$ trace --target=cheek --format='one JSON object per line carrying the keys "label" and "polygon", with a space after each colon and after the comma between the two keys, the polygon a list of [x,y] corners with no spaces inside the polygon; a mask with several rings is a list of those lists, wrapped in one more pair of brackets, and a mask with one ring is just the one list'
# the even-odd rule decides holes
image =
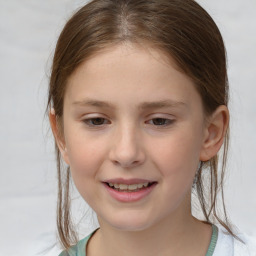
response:
{"label": "cheek", "polygon": [[68,155],[70,164],[71,175],[74,183],[78,191],[83,198],[89,205],[93,206],[95,201],[95,197],[97,197],[97,187],[94,183],[98,181],[98,175],[102,169],[102,165],[104,161],[105,154],[104,143],[100,142],[96,139],[94,139],[87,137],[77,136],[69,137],[69,140],[67,140]]}
{"label": "cheek", "polygon": [[200,150],[200,137],[193,133],[186,133],[181,131],[176,133],[171,136],[155,141],[154,145],[151,149],[151,153],[154,164],[158,166],[159,170],[164,178],[169,177],[176,182],[179,178],[181,183],[183,179],[184,180],[189,180],[189,181],[193,178],[199,162]]}
{"label": "cheek", "polygon": [[88,136],[82,136],[84,135],[78,132],[75,136],[73,132],[70,136],[67,136],[66,142],[68,151],[67,152],[70,164],[72,175],[74,179],[83,179],[83,177],[87,178],[90,176],[95,176],[97,171],[99,170],[101,165],[104,160],[105,155],[106,151],[104,147],[105,143],[101,140],[94,139]]}
{"label": "cheek", "polygon": [[[169,206],[174,210],[183,201],[185,197],[191,193],[191,188],[198,165],[199,161],[199,146],[193,136],[176,136],[175,139],[171,138],[155,143],[155,148],[152,147],[152,160],[154,164],[158,170],[161,176],[161,181],[163,186],[161,186],[161,193],[164,195],[168,195],[164,198],[158,198],[164,205],[166,201],[171,202]],[[189,203],[189,197],[187,201]]]}

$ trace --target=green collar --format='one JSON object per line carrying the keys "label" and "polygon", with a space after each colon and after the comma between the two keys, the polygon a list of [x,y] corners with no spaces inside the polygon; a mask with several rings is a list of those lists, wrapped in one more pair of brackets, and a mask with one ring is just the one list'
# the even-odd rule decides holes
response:
{"label": "green collar", "polygon": [[212,233],[210,245],[209,244],[208,250],[206,254],[206,256],[212,256],[214,252],[216,245],[218,237],[218,229],[213,223],[212,226]]}
{"label": "green collar", "polygon": [[[92,236],[97,230],[97,228],[95,231],[90,234],[90,235],[79,241],[77,245],[71,247],[68,251],[64,251],[58,256],[86,256],[86,247],[89,240]],[[218,229],[213,223],[212,226],[212,232],[211,241],[207,251],[206,256],[212,256],[214,252],[216,245],[218,237]]]}

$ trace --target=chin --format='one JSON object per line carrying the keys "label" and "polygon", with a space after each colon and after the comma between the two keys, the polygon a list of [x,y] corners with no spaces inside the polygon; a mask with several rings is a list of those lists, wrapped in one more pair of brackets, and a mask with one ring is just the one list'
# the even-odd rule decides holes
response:
{"label": "chin", "polygon": [[132,213],[134,214],[124,214],[120,216],[112,215],[110,219],[104,219],[106,220],[101,219],[101,222],[108,222],[108,225],[112,226],[115,229],[122,231],[141,231],[145,230],[151,226],[151,223],[145,215],[143,213],[141,217],[140,214]]}

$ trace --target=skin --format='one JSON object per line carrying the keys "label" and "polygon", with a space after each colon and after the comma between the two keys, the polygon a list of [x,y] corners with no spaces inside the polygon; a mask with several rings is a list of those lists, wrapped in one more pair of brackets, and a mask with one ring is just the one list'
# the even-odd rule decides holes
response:
{"label": "skin", "polygon": [[[200,161],[206,161],[216,155],[222,144],[228,123],[228,109],[221,105],[209,118],[204,116],[202,101],[191,80],[177,68],[175,62],[164,54],[154,49],[146,49],[130,44],[107,49],[81,64],[69,79],[64,100],[63,131],[59,132],[54,114],[50,114],[51,125],[64,160],[71,168],[72,177],[77,188],[83,198],[96,212],[101,227],[90,240],[87,249],[87,256],[127,255],[205,255],[211,238],[211,226],[196,219],[191,215],[191,186]],[[103,185],[102,181],[113,178],[139,178],[157,182],[156,186],[148,196],[136,202],[120,202],[112,198]],[[158,104],[144,104],[147,103],[158,102]]]}

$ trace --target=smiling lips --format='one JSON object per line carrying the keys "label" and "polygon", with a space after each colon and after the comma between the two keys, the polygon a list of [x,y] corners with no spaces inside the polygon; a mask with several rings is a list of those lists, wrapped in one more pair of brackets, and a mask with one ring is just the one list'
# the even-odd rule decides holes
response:
{"label": "smiling lips", "polygon": [[134,192],[138,191],[147,187],[151,184],[153,183],[146,182],[145,183],[133,184],[128,185],[128,184],[107,183],[110,187],[118,191]]}
{"label": "smiling lips", "polygon": [[147,180],[135,179],[130,180],[118,179],[114,179],[112,180],[108,180],[103,183],[105,186],[110,195],[115,199],[121,202],[131,202],[140,200],[148,195],[154,188],[156,186],[157,182],[151,182]]}

